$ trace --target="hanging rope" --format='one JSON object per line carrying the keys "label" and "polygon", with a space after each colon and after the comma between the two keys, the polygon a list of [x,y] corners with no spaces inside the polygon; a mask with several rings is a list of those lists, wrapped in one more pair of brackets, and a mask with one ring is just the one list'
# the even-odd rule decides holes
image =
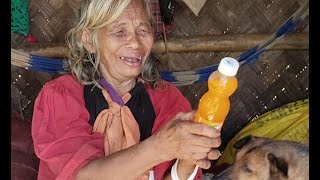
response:
{"label": "hanging rope", "polygon": [[[275,44],[275,40],[279,40],[285,35],[286,35],[295,29],[300,22],[304,13],[308,8],[309,2],[306,2],[273,34],[266,40],[262,43],[243,53],[239,57],[235,58],[240,62],[240,66],[253,62],[258,59],[260,55],[269,49]],[[68,62],[61,59],[52,59],[34,55],[30,55],[13,49],[11,49],[11,64],[18,66],[27,68],[35,70],[44,71],[50,73],[63,73],[69,71]],[[160,74],[161,78],[172,83],[177,86],[190,85],[190,84],[199,83],[207,80],[210,75],[213,71],[217,70],[218,64],[217,64],[203,68],[194,70],[168,71],[161,71]]]}

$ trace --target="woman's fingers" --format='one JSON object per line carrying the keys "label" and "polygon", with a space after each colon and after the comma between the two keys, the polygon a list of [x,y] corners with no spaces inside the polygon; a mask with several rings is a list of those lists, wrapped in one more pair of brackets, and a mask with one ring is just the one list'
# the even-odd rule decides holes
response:
{"label": "woman's fingers", "polygon": [[219,147],[221,143],[220,132],[216,129],[200,123],[194,123],[192,120],[194,116],[194,111],[186,113],[179,113],[168,123],[153,136],[156,141],[155,143],[168,158],[169,159],[177,158],[182,159],[189,159],[187,158],[195,159],[199,159],[208,158],[212,159],[216,158],[214,152],[210,153],[211,149]]}
{"label": "woman's fingers", "polygon": [[200,168],[205,169],[209,169],[211,166],[211,160],[215,160],[219,158],[221,155],[220,151],[216,149],[211,149],[208,153],[206,158],[198,159],[196,162],[196,163],[199,167]]}
{"label": "woman's fingers", "polygon": [[[189,139],[189,143],[195,145],[204,147],[215,148],[219,147],[221,144],[221,139],[220,137],[216,138],[212,138],[196,135],[190,135],[192,138]],[[208,149],[207,153],[209,151]]]}
{"label": "woman's fingers", "polygon": [[186,126],[186,131],[187,129],[190,133],[199,135],[204,136],[206,136],[212,138],[216,138],[220,137],[221,133],[215,128],[210,127],[206,125],[199,123],[192,123],[194,122],[190,123]]}
{"label": "woman's fingers", "polygon": [[209,169],[211,166],[211,161],[207,159],[199,159],[201,160],[197,160],[196,164],[197,164],[199,168],[205,169]]}
{"label": "woman's fingers", "polygon": [[175,115],[174,119],[178,119],[186,121],[192,121],[194,117],[195,111],[190,111],[192,112],[183,113],[185,112],[180,112]]}
{"label": "woman's fingers", "polygon": [[207,148],[203,148],[196,146],[192,146],[192,147],[185,151],[186,156],[182,157],[179,158],[182,159],[192,159],[196,160],[205,159],[214,160],[218,159],[221,155],[220,151],[216,149],[210,149],[208,153],[208,151]]}
{"label": "woman's fingers", "polygon": [[179,149],[180,150],[176,151],[181,153],[177,154],[179,158],[188,159],[186,158],[198,159],[207,158],[208,155],[210,157],[210,159],[214,159],[218,156],[212,148],[216,148],[220,146],[221,142],[220,138],[210,138],[197,135],[189,134],[187,136],[183,138],[185,140],[181,140]]}
{"label": "woman's fingers", "polygon": [[220,151],[216,149],[212,149],[208,152],[207,157],[208,159],[212,160],[216,160],[217,159],[222,155]]}

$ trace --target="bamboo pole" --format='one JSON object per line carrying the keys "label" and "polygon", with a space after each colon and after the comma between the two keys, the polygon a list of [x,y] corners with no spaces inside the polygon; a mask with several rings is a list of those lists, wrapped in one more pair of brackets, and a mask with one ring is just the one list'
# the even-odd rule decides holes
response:
{"label": "bamboo pole", "polygon": [[[166,45],[163,40],[159,40],[154,43],[152,50],[154,53],[159,54],[167,52],[177,53],[186,52],[210,52],[217,51],[215,52],[224,51],[245,51],[254,47],[258,45],[270,37],[271,34],[225,34],[221,35],[216,35],[192,37],[187,37],[171,39],[167,40]],[[19,49],[18,50],[31,54],[41,56],[58,58],[62,58],[66,57],[67,49],[65,44],[51,44],[37,44],[29,45]],[[276,43],[269,50],[296,49],[309,49],[309,33],[292,33],[284,36],[280,39],[275,39]]]}
{"label": "bamboo pole", "polygon": [[[271,36],[268,34],[250,34],[252,35],[244,34],[224,34],[222,35],[205,36],[197,37],[191,37],[176,39],[172,39],[167,41],[167,46],[168,52],[199,52],[222,51],[245,51],[250,49],[258,45]],[[278,43],[271,47],[271,50],[290,49],[308,49],[309,42],[308,33],[293,33],[283,37]],[[166,51],[165,44],[162,40],[154,43],[153,50],[156,53],[165,53]]]}
{"label": "bamboo pole", "polygon": [[65,58],[67,55],[67,48],[66,44],[58,43],[35,43],[37,44],[26,45],[22,47],[17,48],[17,50],[30,54],[35,55],[52,58]]}

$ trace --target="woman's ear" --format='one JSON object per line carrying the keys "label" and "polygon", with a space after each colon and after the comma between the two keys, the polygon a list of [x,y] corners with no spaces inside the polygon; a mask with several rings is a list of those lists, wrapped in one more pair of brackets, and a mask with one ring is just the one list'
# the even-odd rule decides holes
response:
{"label": "woman's ear", "polygon": [[84,45],[88,52],[93,53],[97,52],[96,51],[96,49],[94,48],[91,36],[91,32],[87,29],[86,28],[82,31],[81,38],[81,39]]}

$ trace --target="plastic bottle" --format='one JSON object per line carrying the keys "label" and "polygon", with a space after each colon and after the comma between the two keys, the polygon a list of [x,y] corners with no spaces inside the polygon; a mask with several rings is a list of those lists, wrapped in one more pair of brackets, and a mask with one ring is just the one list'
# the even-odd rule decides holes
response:
{"label": "plastic bottle", "polygon": [[224,121],[230,109],[230,101],[229,97],[235,92],[238,86],[238,81],[236,77],[237,72],[239,68],[239,63],[236,59],[229,57],[225,57],[219,62],[218,70],[213,72],[208,79],[208,90],[201,98],[194,118],[194,122],[204,123],[205,124],[212,127],[221,128]]}

